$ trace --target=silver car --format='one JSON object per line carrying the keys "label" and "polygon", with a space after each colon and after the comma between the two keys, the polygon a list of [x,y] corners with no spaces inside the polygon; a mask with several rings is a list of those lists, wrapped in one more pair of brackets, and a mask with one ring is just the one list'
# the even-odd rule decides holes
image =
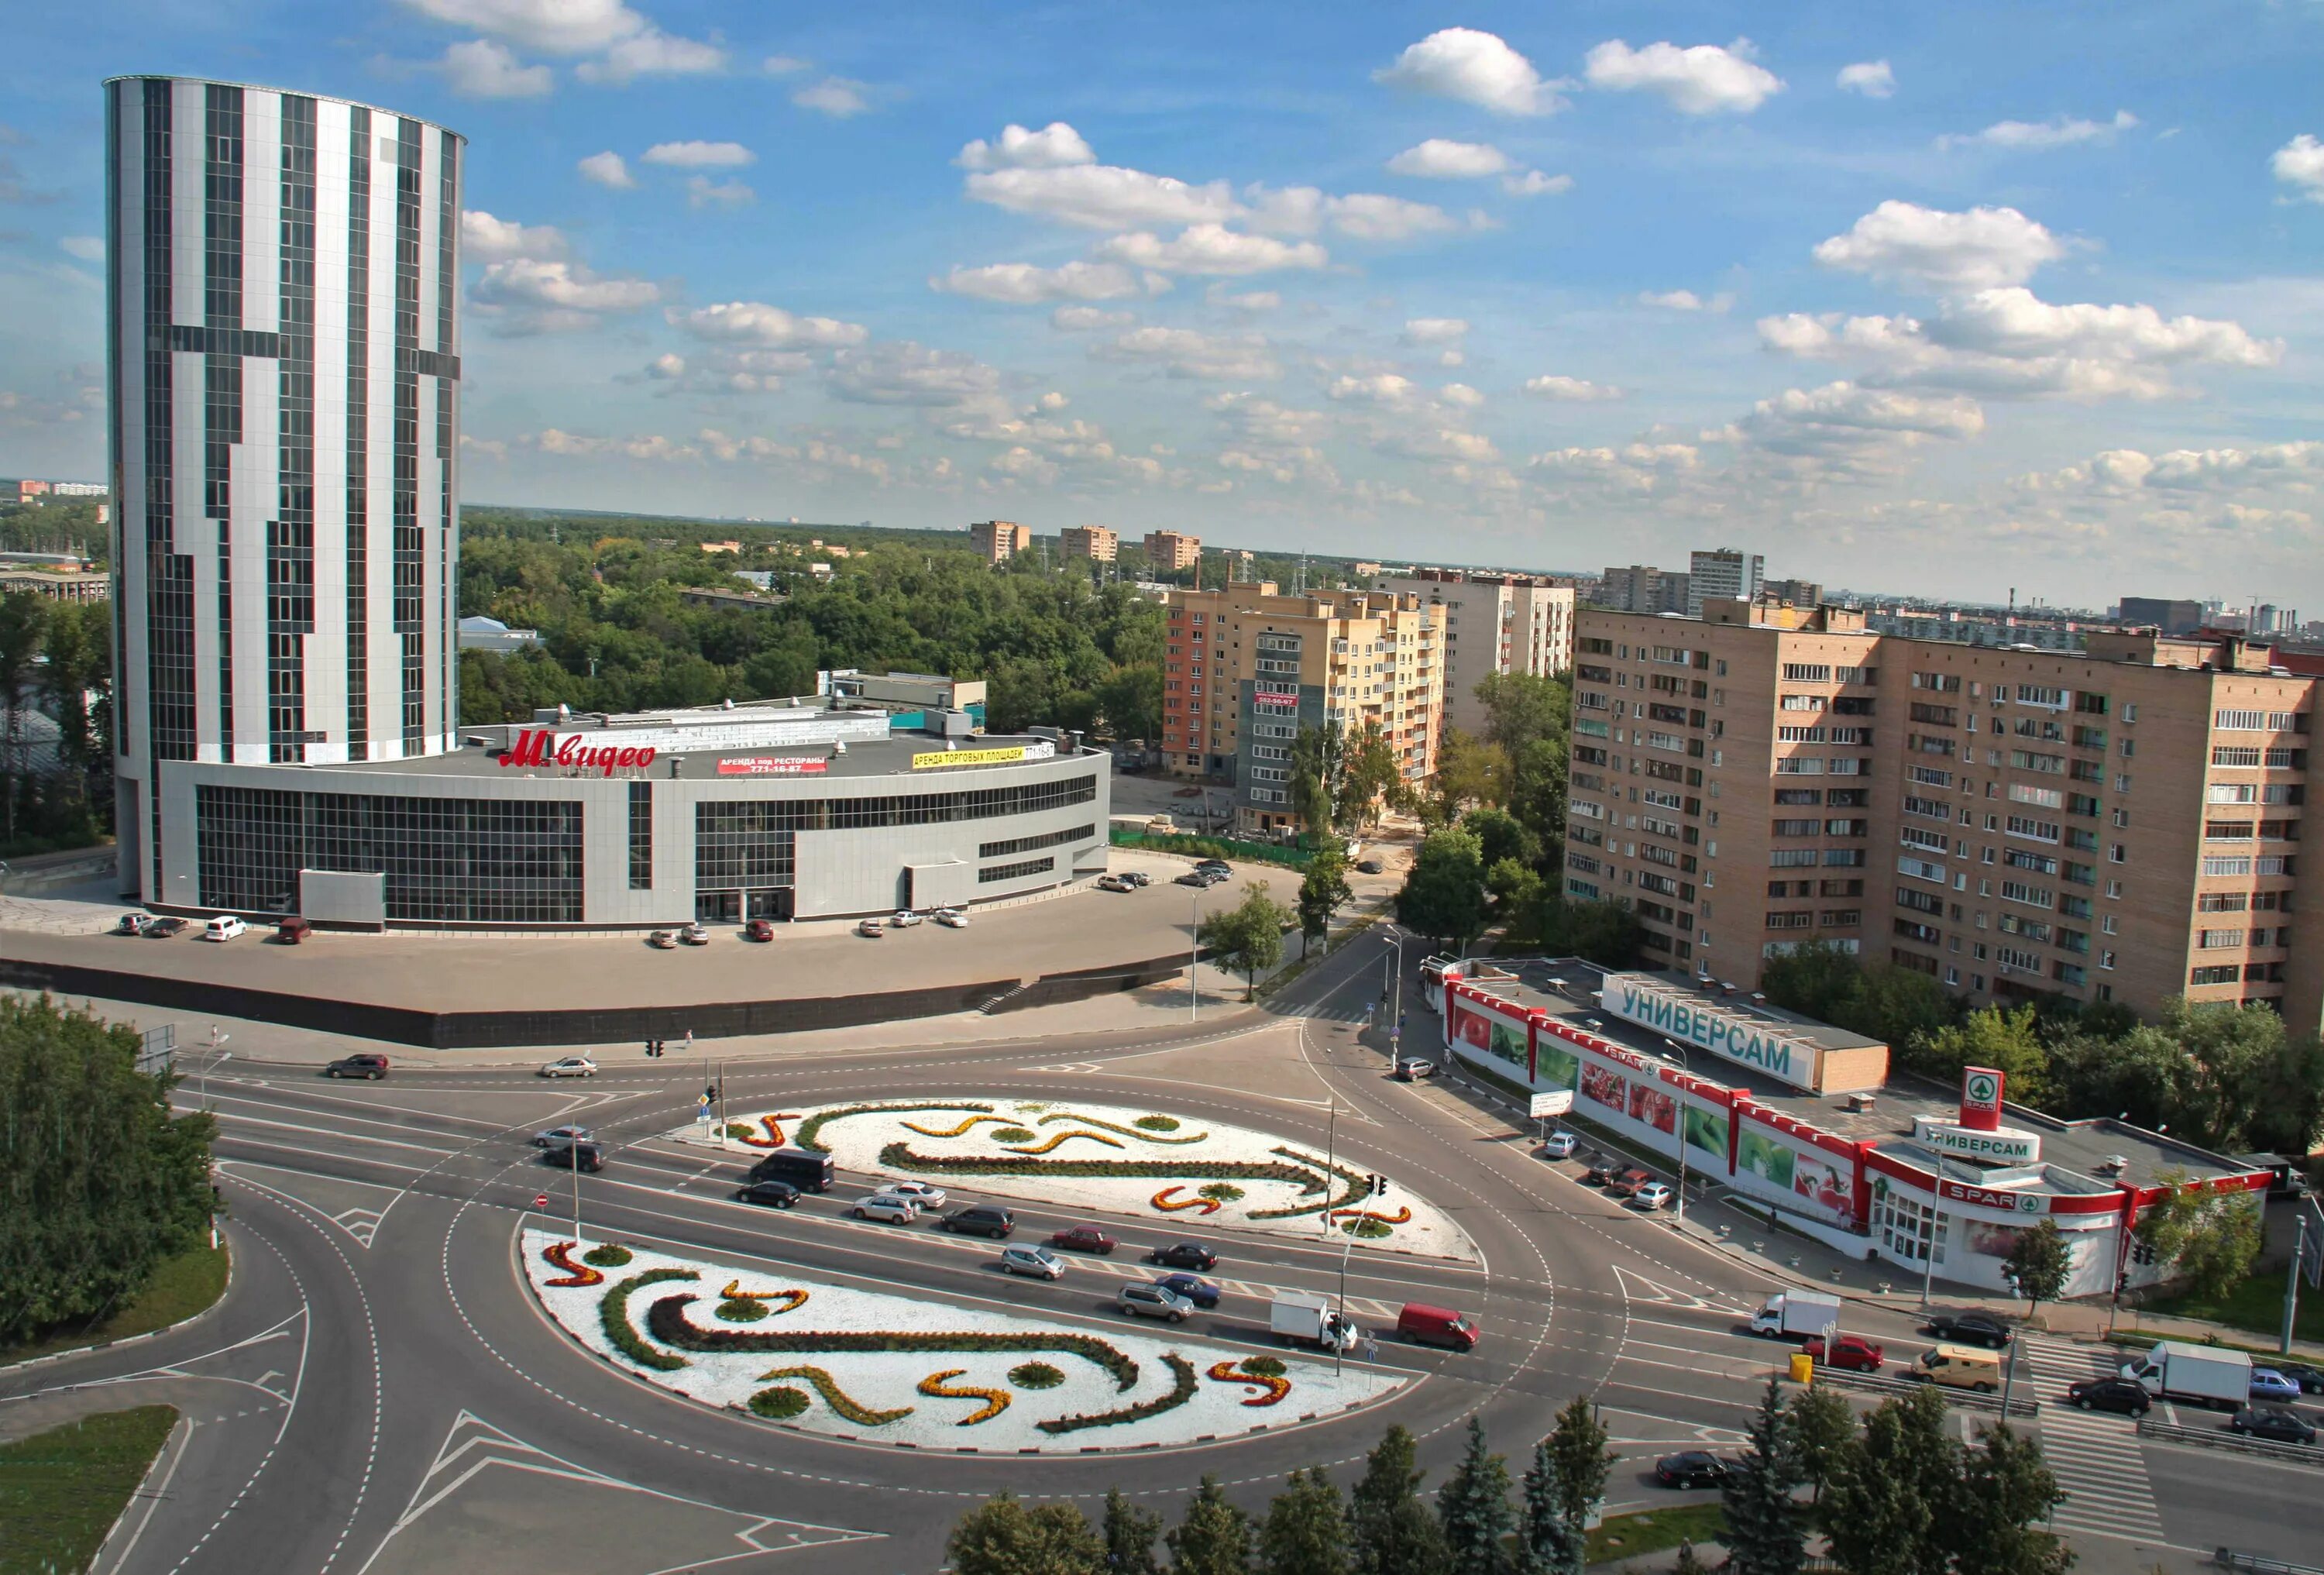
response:
{"label": "silver car", "polygon": [[1195,1307],[1192,1301],[1156,1284],[1135,1282],[1122,1285],[1115,1297],[1122,1315],[1160,1318],[1174,1323],[1182,1322]]}
{"label": "silver car", "polygon": [[1050,1280],[1062,1279],[1068,1266],[1063,1257],[1045,1248],[1024,1246],[1013,1246],[1003,1248],[998,1261],[1004,1271],[1011,1274]]}
{"label": "silver car", "polygon": [[563,1148],[575,1143],[594,1141],[594,1135],[588,1128],[576,1126],[564,1126],[535,1133],[530,1141],[533,1147],[545,1148]]}
{"label": "silver car", "polygon": [[568,1055],[543,1064],[539,1070],[539,1075],[549,1078],[578,1077],[593,1077],[597,1072],[596,1063],[586,1055]]}

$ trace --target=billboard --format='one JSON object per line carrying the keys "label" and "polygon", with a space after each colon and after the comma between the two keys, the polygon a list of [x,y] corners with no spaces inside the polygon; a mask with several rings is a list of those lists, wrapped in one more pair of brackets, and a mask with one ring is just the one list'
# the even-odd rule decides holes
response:
{"label": "billboard", "polygon": [[1856,1220],[1854,1162],[1815,1147],[1798,1146],[1780,1133],[1748,1122],[1742,1128],[1738,1150],[1736,1179],[1745,1191],[1780,1200],[1781,1206],[1851,1229]]}
{"label": "billboard", "polygon": [[915,753],[911,758],[911,768],[915,770],[945,768],[965,768],[1019,762],[1028,758],[1028,747],[1020,745],[970,750],[938,751]]}
{"label": "billboard", "polygon": [[1817,1061],[1814,1046],[1769,1020],[1720,1008],[1637,976],[1609,974],[1600,995],[1601,1009],[1675,1040],[1699,1047],[1724,1059],[1758,1070],[1794,1087],[1811,1091],[1815,1085]]}
{"label": "billboard", "polygon": [[1528,1117],[1536,1119],[1567,1114],[1572,1109],[1573,1096],[1571,1091],[1561,1090],[1535,1093],[1530,1097]]}
{"label": "billboard", "polygon": [[1729,1119],[1725,1112],[1689,1104],[1683,1107],[1684,1138],[1687,1145],[1713,1156],[1723,1166],[1729,1156]]}
{"label": "billboard", "polygon": [[1526,1067],[1528,1062],[1527,1034],[1497,1020],[1491,1020],[1488,1050],[1494,1056],[1519,1067]]}
{"label": "billboard", "polygon": [[821,756],[755,756],[723,759],[716,763],[716,773],[721,776],[792,776],[826,773],[829,766],[828,758]]}
{"label": "billboard", "polygon": [[1677,1101],[1668,1091],[1658,1084],[1639,1081],[1631,1084],[1628,1113],[1632,1119],[1666,1135],[1675,1133]]}
{"label": "billboard", "polygon": [[1604,1068],[1586,1064],[1581,1067],[1580,1091],[1582,1097],[1609,1109],[1618,1114],[1627,1113],[1628,1079]]}
{"label": "billboard", "polygon": [[2006,1075],[1997,1069],[1970,1066],[1964,1068],[1960,1109],[1960,1126],[1972,1130],[1990,1131],[1998,1128]]}

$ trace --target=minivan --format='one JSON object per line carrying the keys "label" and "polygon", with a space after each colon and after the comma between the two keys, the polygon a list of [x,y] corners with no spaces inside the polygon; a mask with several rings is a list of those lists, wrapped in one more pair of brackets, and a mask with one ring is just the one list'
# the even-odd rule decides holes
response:
{"label": "minivan", "polygon": [[235,916],[217,916],[208,920],[204,927],[203,939],[212,942],[227,942],[239,937],[246,932],[247,926],[244,920]]}
{"label": "minivan", "polygon": [[835,1181],[835,1165],[829,1155],[795,1147],[777,1149],[756,1161],[748,1175],[752,1183],[772,1179],[788,1183],[804,1192],[825,1193]]}
{"label": "minivan", "polygon": [[1993,1350],[1942,1343],[1918,1356],[1910,1370],[1911,1376],[1932,1383],[1984,1393],[1995,1393],[2001,1386],[2000,1355]]}
{"label": "minivan", "polygon": [[281,920],[278,925],[276,938],[279,943],[288,944],[300,944],[312,934],[313,927],[310,922],[302,916],[292,916]]}
{"label": "minivan", "polygon": [[1408,1303],[1400,1310],[1397,1327],[1398,1335],[1418,1345],[1435,1345],[1463,1351],[1474,1349],[1480,1338],[1476,1326],[1461,1312],[1425,1304]]}
{"label": "minivan", "polygon": [[941,1222],[944,1229],[952,1232],[984,1235],[995,1239],[1005,1239],[1013,1230],[1013,1213],[1004,1207],[980,1204],[969,1206],[945,1217]]}

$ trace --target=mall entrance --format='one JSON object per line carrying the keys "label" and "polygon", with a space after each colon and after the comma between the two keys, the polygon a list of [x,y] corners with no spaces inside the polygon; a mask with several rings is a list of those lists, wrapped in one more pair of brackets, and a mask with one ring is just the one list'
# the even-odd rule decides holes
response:
{"label": "mall entrance", "polygon": [[706,890],[697,891],[696,918],[705,924],[737,924],[754,917],[786,923],[794,917],[794,889],[786,886],[742,889]]}

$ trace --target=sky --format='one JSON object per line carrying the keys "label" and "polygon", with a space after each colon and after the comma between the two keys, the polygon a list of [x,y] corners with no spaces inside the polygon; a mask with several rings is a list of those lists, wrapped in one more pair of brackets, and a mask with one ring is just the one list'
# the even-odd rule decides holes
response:
{"label": "sky", "polygon": [[1870,590],[2102,607],[2125,594],[2324,604],[2324,0],[2006,5],[1469,4],[752,5],[648,0],[95,0],[17,9],[0,69],[0,474],[98,478],[105,471],[101,78],[127,71],[217,77],[354,98],[436,121],[466,134],[463,494],[466,501],[950,528],[978,519],[1190,530],[1218,546],[1582,571],[1729,545],[1765,553],[1770,573]]}

